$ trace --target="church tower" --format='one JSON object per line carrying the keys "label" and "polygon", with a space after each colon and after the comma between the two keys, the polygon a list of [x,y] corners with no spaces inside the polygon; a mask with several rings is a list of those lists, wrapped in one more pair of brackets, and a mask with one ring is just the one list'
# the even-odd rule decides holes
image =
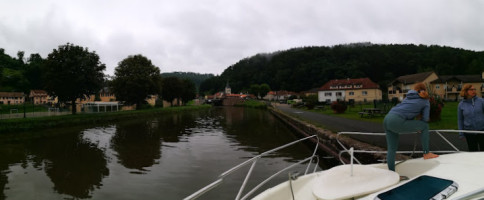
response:
{"label": "church tower", "polygon": [[228,80],[225,88],[225,92],[226,96],[227,94],[231,94],[231,89],[229,85]]}

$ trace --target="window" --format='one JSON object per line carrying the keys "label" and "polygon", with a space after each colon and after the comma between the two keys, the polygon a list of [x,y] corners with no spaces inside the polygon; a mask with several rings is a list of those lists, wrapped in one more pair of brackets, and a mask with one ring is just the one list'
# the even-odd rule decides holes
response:
{"label": "window", "polygon": [[365,96],[368,94],[367,91],[362,91],[362,95]]}
{"label": "window", "polygon": [[349,96],[354,96],[354,92],[349,92]]}
{"label": "window", "polygon": [[438,84],[436,84],[435,88],[438,89],[440,89],[440,85]]}
{"label": "window", "polygon": [[342,93],[340,92],[336,92],[336,96],[342,96]]}
{"label": "window", "polygon": [[333,93],[327,92],[323,95],[326,96],[332,96],[332,94]]}

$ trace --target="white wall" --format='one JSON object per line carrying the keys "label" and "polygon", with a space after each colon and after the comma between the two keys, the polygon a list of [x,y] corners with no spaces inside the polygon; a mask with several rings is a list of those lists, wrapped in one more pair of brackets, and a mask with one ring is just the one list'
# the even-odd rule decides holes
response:
{"label": "white wall", "polygon": [[[333,90],[331,91],[318,91],[318,100],[319,102],[323,102],[327,101],[332,102],[339,100],[345,100],[346,95],[344,90]],[[340,96],[336,96],[337,93],[339,93],[342,95]],[[326,95],[327,93],[332,95],[328,96]]]}

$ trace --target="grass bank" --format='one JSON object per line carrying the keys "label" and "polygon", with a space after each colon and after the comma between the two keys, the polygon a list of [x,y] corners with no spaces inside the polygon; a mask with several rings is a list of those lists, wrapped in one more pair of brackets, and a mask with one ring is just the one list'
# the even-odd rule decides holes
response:
{"label": "grass bank", "polygon": [[25,111],[25,113],[38,112],[47,112],[48,110],[46,106],[39,105],[35,105],[31,103],[24,103],[26,104],[22,104],[10,105],[0,104],[0,114],[22,113],[24,113],[24,109]]}
{"label": "grass bank", "polygon": [[245,107],[261,109],[267,109],[267,103],[263,101],[255,100],[246,100],[248,101],[244,101],[243,104],[236,104],[235,106],[241,107]]}
{"label": "grass bank", "polygon": [[[430,129],[457,129],[457,112],[458,102],[445,102],[444,106],[441,113],[441,120],[439,121],[429,123]],[[327,106],[323,109],[315,109],[309,111],[321,113],[328,115],[345,118],[358,120],[375,122],[379,123],[383,123],[384,116],[380,116],[369,118],[363,118],[357,113],[362,111],[364,107],[365,108],[369,108],[373,107],[373,104],[364,104],[360,105],[356,105],[353,107],[349,107],[344,113],[340,114],[336,114]]]}
{"label": "grass bank", "polygon": [[186,106],[178,107],[156,108],[128,111],[113,112],[99,113],[83,114],[69,115],[55,116],[32,118],[26,118],[8,119],[0,120],[0,134],[5,133],[20,132],[32,130],[37,130],[49,128],[64,127],[79,125],[96,124],[134,118],[140,117],[155,116],[160,114],[195,110],[211,108],[211,105],[202,105],[198,106]]}

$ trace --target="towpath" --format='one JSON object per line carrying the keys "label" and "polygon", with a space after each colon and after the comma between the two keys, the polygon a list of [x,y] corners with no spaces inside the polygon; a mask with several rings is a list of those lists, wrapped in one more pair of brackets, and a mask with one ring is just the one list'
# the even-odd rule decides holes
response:
{"label": "towpath", "polygon": [[334,132],[346,131],[363,132],[375,132],[382,133],[384,132],[382,124],[373,122],[362,121],[358,120],[354,120],[340,117],[336,117],[308,111],[294,108],[287,104],[277,104],[276,107],[283,112],[292,116],[301,118],[305,120],[322,126],[326,129],[330,130]]}
{"label": "towpath", "polygon": [[[287,104],[276,104],[275,107],[281,111],[291,116],[302,119],[309,123],[320,126],[335,133],[338,132],[361,132],[384,133],[383,125],[381,123],[362,121],[327,115],[294,108]],[[400,138],[399,150],[412,150],[415,148],[420,151],[421,149],[420,137],[413,134],[402,134]],[[442,138],[436,134],[431,132],[430,137],[430,150],[440,149],[443,150],[453,150]],[[355,139],[374,145],[386,148],[386,141],[385,137],[356,136]],[[444,137],[450,141],[460,150],[467,151],[467,146],[465,141],[458,138],[458,134],[454,133],[443,133]]]}

